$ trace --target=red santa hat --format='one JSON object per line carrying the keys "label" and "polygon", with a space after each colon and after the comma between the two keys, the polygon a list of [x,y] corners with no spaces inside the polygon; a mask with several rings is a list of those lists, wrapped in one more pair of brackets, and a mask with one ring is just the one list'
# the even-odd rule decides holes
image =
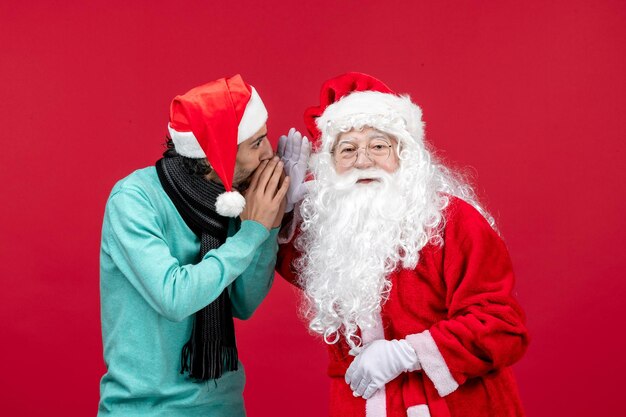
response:
{"label": "red santa hat", "polygon": [[170,105],[170,120],[168,126],[170,136],[179,155],[191,158],[205,158],[223,183],[226,192],[217,197],[216,208],[218,214],[229,217],[236,217],[241,213],[245,205],[245,198],[232,188],[238,144],[253,136],[267,121],[268,113],[260,97],[254,88],[243,81],[242,77],[238,74],[230,78],[222,78],[192,89],[186,93],[175,97]]}
{"label": "red santa hat", "polygon": [[317,119],[322,115],[328,106],[355,91],[376,91],[393,94],[393,91],[381,81],[367,74],[356,72],[349,72],[330,79],[324,82],[321,89],[320,96],[320,105],[309,107],[304,114],[305,124],[313,141],[314,148],[318,147],[321,134],[316,123]]}
{"label": "red santa hat", "polygon": [[305,122],[310,133],[316,140],[316,148],[323,148],[328,151],[333,145],[338,133],[348,131],[353,128],[371,127],[393,135],[400,141],[424,142],[424,126],[421,109],[411,101],[409,96],[396,94],[381,81],[369,75],[354,72],[341,75],[325,82],[322,87],[321,102],[319,106],[309,108],[305,113]]}

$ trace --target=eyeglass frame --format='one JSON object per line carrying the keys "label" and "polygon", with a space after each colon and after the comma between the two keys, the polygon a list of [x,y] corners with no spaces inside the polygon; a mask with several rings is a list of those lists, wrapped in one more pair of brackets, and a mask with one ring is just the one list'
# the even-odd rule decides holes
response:
{"label": "eyeglass frame", "polygon": [[[388,149],[388,153],[385,159],[381,160],[382,163],[390,158],[393,147],[393,142],[385,138],[377,138],[370,138],[367,142],[366,147],[357,146],[355,142],[349,141],[345,141],[352,144],[356,147],[355,157],[350,165],[341,165],[345,168],[350,168],[354,166],[358,160],[359,156],[359,151],[364,149],[365,156],[372,162],[379,162],[378,160],[373,159],[369,153],[369,145],[372,141],[377,140],[382,141],[386,143]],[[333,156],[334,163],[339,165],[339,161],[337,159],[335,150],[339,143],[336,143],[333,147],[334,148],[328,152]]]}

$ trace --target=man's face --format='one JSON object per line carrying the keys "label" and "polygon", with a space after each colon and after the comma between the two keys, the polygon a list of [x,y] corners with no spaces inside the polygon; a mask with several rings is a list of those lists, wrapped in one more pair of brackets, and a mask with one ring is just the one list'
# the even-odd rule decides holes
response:
{"label": "man's face", "polygon": [[[353,130],[340,134],[333,149],[333,157],[337,174],[341,175],[349,172],[353,170],[376,169],[381,169],[389,173],[395,172],[399,167],[399,161],[397,153],[397,148],[398,144],[396,139],[389,135],[372,128],[365,128],[361,130]],[[367,182],[367,180],[359,180],[359,182]]]}
{"label": "man's face", "polygon": [[267,128],[264,124],[253,136],[238,145],[238,149],[236,157],[236,163],[233,184],[234,186],[245,184],[262,161],[271,159],[274,153],[267,137]]}

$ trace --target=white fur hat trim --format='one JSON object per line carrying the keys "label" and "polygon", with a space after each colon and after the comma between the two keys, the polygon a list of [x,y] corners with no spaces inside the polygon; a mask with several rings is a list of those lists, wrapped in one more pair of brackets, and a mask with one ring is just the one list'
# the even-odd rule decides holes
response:
{"label": "white fur hat trim", "polygon": [[194,135],[192,131],[184,132],[180,132],[173,129],[168,122],[168,129],[170,136],[175,146],[175,150],[179,155],[190,158],[206,158],[206,155]]}
{"label": "white fur hat trim", "polygon": [[268,113],[260,97],[255,88],[251,86],[251,96],[247,104],[243,115],[238,127],[238,136],[237,143],[239,144],[252,137],[266,122],[268,117]]}
{"label": "white fur hat trim", "polygon": [[422,120],[422,112],[419,106],[411,102],[410,96],[402,96],[374,91],[360,91],[349,94],[338,101],[328,106],[323,113],[316,121],[317,125],[321,132],[322,146],[327,149],[333,144],[338,133],[347,131],[351,128],[360,128],[367,126],[390,133],[399,134],[399,140],[411,138],[417,141],[424,141],[424,124]]}

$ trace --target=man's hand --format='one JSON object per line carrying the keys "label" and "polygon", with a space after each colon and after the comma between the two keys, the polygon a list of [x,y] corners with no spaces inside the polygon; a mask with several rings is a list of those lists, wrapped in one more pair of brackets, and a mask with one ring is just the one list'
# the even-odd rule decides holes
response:
{"label": "man's hand", "polygon": [[[284,216],[286,212],[285,208],[287,203],[287,196],[285,195],[281,201],[277,214],[272,227],[274,228],[279,227],[282,225],[282,221]],[[283,170],[279,183],[281,187],[287,178]]]}
{"label": "man's hand", "polygon": [[296,203],[303,199],[307,192],[307,188],[304,184],[306,174],[309,155],[311,150],[311,146],[307,138],[294,128],[291,128],[286,136],[284,135],[279,138],[278,149],[278,155],[283,162],[286,175],[292,179],[287,194],[287,202],[285,210],[287,212],[292,211]]}
{"label": "man's hand", "polygon": [[256,221],[264,226],[269,230],[273,227],[280,209],[289,187],[290,179],[287,177],[280,183],[281,176],[283,175],[283,164],[277,156],[270,160],[262,162],[254,173],[251,180],[250,185],[245,194],[246,204],[243,211],[240,216],[241,220],[252,220]]}
{"label": "man's hand", "polygon": [[352,362],[345,375],[345,380],[352,390],[355,396],[361,396],[366,399],[372,398],[376,391],[405,371],[412,371],[421,369],[417,355],[414,350],[406,340],[377,340],[364,347]]}

